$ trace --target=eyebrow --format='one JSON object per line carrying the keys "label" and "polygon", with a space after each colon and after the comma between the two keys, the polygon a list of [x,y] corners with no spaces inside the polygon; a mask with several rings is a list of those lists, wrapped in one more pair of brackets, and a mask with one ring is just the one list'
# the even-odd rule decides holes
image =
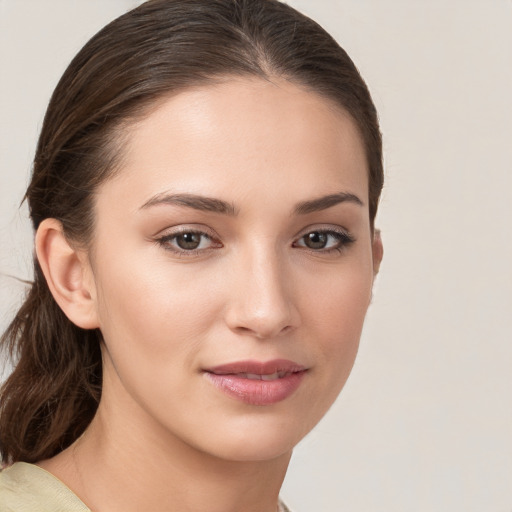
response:
{"label": "eyebrow", "polygon": [[[223,200],[200,195],[182,193],[178,194],[161,193],[154,196],[142,205],[140,209],[145,209],[159,205],[173,205],[182,206],[198,210],[222,214],[232,216],[236,216],[238,212],[234,205]],[[354,194],[345,192],[327,195],[316,199],[301,202],[296,205],[293,212],[298,215],[303,215],[327,209],[341,203],[347,202],[355,204],[360,206],[364,206],[363,202]]]}
{"label": "eyebrow", "polygon": [[303,215],[327,209],[341,203],[347,202],[362,206],[364,205],[360,198],[351,193],[341,192],[336,194],[332,194],[315,199],[298,203],[294,210],[295,214]]}
{"label": "eyebrow", "polygon": [[237,210],[233,205],[225,201],[218,199],[200,195],[190,194],[170,194],[165,193],[161,194],[158,194],[150,199],[140,208],[143,209],[158,205],[172,205],[183,206],[197,210],[211,212],[233,216],[237,215]]}

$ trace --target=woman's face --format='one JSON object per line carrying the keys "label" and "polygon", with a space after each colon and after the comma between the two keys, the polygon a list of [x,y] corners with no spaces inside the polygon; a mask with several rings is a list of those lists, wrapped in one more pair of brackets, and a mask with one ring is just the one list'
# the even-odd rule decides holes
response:
{"label": "woman's face", "polygon": [[232,79],[223,83],[188,90],[163,101],[151,114],[130,129],[121,172],[99,188],[96,205],[96,231],[90,258],[98,325],[104,336],[104,401],[110,405],[107,414],[124,415],[135,430],[142,428],[215,456],[233,460],[263,460],[287,453],[321,419],[344,385],[353,364],[371,292],[376,264],[368,214],[367,166],[362,143],[352,119],[328,100],[285,81],[270,82],[257,79]]}

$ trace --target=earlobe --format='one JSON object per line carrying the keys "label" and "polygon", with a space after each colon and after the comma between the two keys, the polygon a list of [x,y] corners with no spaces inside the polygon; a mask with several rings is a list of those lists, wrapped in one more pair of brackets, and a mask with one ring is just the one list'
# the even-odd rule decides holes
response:
{"label": "earlobe", "polygon": [[373,262],[373,268],[375,277],[378,274],[382,260],[383,256],[383,245],[380,230],[376,229],[375,228],[374,232],[372,244]]}
{"label": "earlobe", "polygon": [[36,233],[35,246],[37,257],[53,297],[67,317],[76,325],[84,329],[93,329],[99,326],[96,312],[95,293],[90,266],[84,252],[79,251],[71,246],[64,234],[61,223],[57,219],[50,218],[42,221]]}

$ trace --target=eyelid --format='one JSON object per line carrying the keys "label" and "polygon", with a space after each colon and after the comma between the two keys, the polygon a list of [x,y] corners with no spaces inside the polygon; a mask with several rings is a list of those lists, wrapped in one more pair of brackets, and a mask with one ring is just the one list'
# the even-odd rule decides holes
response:
{"label": "eyelid", "polygon": [[[162,231],[153,238],[155,242],[166,250],[180,256],[192,256],[200,254],[204,254],[213,249],[216,249],[222,247],[222,243],[218,240],[219,238],[215,232],[206,226],[190,224],[188,225],[180,225],[166,229]],[[183,234],[188,234],[186,233],[203,235],[213,243],[210,247],[198,249],[182,249],[176,246],[171,245],[170,241]]]}
{"label": "eyelid", "polygon": [[314,232],[331,233],[335,233],[346,236],[350,238],[354,238],[349,229],[343,227],[338,225],[328,224],[312,224],[300,230],[294,238],[298,239],[304,236],[309,233]]}
{"label": "eyelid", "polygon": [[[350,231],[340,226],[332,225],[312,225],[303,229],[294,239],[293,246],[305,249],[314,253],[327,254],[334,251],[340,252],[348,246],[355,242],[357,240]],[[338,238],[339,244],[335,247],[319,249],[314,249],[310,248],[305,245],[295,245],[298,241],[303,239],[306,235],[317,232],[316,233],[330,234]]]}
{"label": "eyelid", "polygon": [[199,233],[204,234],[212,238],[218,238],[218,235],[212,229],[205,225],[201,224],[195,224],[179,224],[175,226],[170,226],[158,232],[154,237],[155,239],[165,237],[176,236],[185,233]]}
{"label": "eyelid", "polygon": [[[201,254],[205,254],[209,251],[223,247],[218,235],[210,228],[204,225],[196,224],[189,224],[187,225],[179,225],[167,228],[154,237],[154,241],[159,245],[170,252],[182,256],[192,256]],[[292,247],[299,248],[318,254],[328,254],[332,252],[341,252],[356,240],[349,230],[337,225],[310,225],[300,231],[293,239]],[[209,247],[196,249],[183,249],[171,244],[171,240],[185,233],[198,234],[204,236],[210,240],[211,244]],[[316,249],[297,243],[307,235],[314,232],[334,236],[338,241],[335,247],[320,248]]]}

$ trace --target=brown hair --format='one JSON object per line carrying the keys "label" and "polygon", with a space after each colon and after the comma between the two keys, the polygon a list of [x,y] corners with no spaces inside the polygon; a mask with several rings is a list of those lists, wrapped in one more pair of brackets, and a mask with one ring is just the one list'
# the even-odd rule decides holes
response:
{"label": "brown hair", "polygon": [[[91,39],[71,62],[53,93],[44,121],[35,157],[32,178],[26,194],[34,229],[46,218],[59,219],[69,240],[87,245],[94,227],[93,191],[118,169],[122,146],[122,127],[141,117],[159,97],[194,85],[205,84],[217,77],[250,75],[265,78],[282,77],[324,95],[343,107],[355,120],[365,145],[369,176],[369,214],[373,225],[383,181],[381,138],[376,111],[365,83],[348,55],[317,23],[277,0],[151,0],[110,23]],[[86,428],[94,416],[101,393],[102,367],[100,345],[102,338],[100,330],[82,330],[70,322],[53,299],[39,265],[35,259],[35,277],[24,304],[3,336],[0,344],[19,362],[2,388],[0,398],[0,449],[4,462],[24,461],[33,462],[51,457],[72,443]]]}

